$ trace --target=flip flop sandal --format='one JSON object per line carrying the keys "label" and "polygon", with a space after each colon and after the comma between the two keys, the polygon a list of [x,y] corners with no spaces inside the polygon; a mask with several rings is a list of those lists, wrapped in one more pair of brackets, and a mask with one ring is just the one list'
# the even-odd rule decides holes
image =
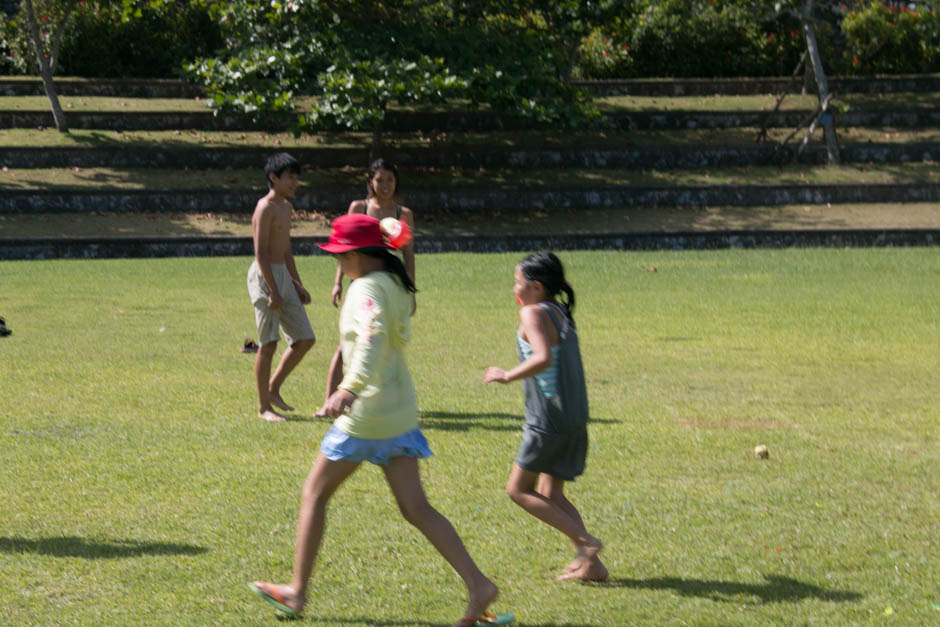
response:
{"label": "flip flop sandal", "polygon": [[293,618],[297,618],[301,617],[301,613],[291,608],[285,604],[283,596],[274,589],[268,586],[272,584],[262,583],[259,585],[250,582],[249,587],[264,600],[280,611]]}
{"label": "flip flop sandal", "polygon": [[6,327],[6,322],[4,318],[0,317],[0,337],[6,337],[12,334],[12,330]]}
{"label": "flip flop sandal", "polygon": [[462,622],[472,622],[471,624],[475,627],[485,627],[488,625],[504,625],[509,624],[515,621],[515,617],[513,613],[508,613],[497,615],[485,611],[482,617],[470,616],[466,616],[461,619]]}
{"label": "flip flop sandal", "polygon": [[258,351],[259,347],[251,338],[246,338],[246,339],[240,352],[247,353],[254,353]]}

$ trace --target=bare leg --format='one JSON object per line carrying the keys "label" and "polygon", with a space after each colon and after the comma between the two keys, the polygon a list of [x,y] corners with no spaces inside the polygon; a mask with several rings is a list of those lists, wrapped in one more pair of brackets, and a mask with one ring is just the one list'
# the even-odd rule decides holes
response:
{"label": "bare leg", "polygon": [[273,405],[285,411],[293,411],[294,408],[287,404],[280,396],[280,389],[285,380],[310,349],[314,346],[315,341],[311,339],[297,341],[286,349],[269,383],[270,400]]}
{"label": "bare leg", "polygon": [[254,361],[254,373],[259,400],[258,409],[258,417],[269,422],[282,422],[286,420],[284,416],[276,412],[272,406],[269,385],[271,363],[277,347],[277,342],[270,342],[260,346]]}
{"label": "bare leg", "polygon": [[326,459],[321,452],[314,463],[303,488],[301,508],[299,514],[292,581],[290,585],[267,585],[283,598],[284,604],[298,612],[303,611],[306,601],[307,586],[325,529],[327,504],[329,500],[341,484],[359,467],[359,463],[346,462],[342,461],[332,462]]}
{"label": "bare leg", "polygon": [[343,364],[341,346],[338,346],[330,362],[325,389],[324,401],[320,408],[314,414],[314,418],[327,418],[328,414],[325,408],[326,402],[335,391],[342,380],[343,370]]}
{"label": "bare leg", "polygon": [[398,457],[393,459],[385,469],[386,478],[404,518],[421,531],[438,551],[458,573],[465,582],[468,592],[468,603],[465,614],[469,616],[482,616],[486,609],[498,597],[499,590],[476,566],[450,522],[428,503],[420,481],[417,459],[409,457]]}
{"label": "bare leg", "polygon": [[529,513],[565,534],[576,547],[577,555],[576,559],[583,565],[596,555],[603,547],[602,541],[587,532],[579,515],[573,516],[556,502],[534,490],[539,474],[527,471],[514,464],[506,490],[511,499]]}
{"label": "bare leg", "polygon": [[[538,478],[538,493],[554,502],[583,528],[583,521],[577,509],[564,495],[564,480],[542,473]],[[566,567],[564,573],[558,579],[567,579],[574,578],[591,581],[604,581],[610,575],[596,553],[586,564],[578,556],[578,544],[572,541],[576,551],[575,559]]]}

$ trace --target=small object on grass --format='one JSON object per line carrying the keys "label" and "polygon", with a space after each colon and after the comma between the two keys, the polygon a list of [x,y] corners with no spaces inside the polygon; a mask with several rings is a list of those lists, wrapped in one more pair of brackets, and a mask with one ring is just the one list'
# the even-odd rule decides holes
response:
{"label": "small object on grass", "polygon": [[768,448],[764,445],[759,445],[755,447],[754,452],[758,459],[764,460],[769,458],[769,452]]}
{"label": "small object on grass", "polygon": [[6,322],[4,318],[0,317],[0,337],[6,337],[12,334],[12,330],[6,327]]}
{"label": "small object on grass", "polygon": [[242,347],[241,352],[246,353],[256,353],[259,347],[252,338],[246,338]]}

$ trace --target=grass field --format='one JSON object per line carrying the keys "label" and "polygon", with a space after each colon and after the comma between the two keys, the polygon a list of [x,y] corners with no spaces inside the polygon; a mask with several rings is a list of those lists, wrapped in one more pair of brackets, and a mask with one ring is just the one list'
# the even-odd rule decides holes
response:
{"label": "grass field", "polygon": [[[481,386],[485,366],[513,364],[516,311],[510,288],[515,255],[437,255],[418,258],[419,305],[409,357],[422,409],[423,428],[436,455],[421,466],[430,501],[449,517],[481,566],[503,589],[497,609],[515,611],[522,626],[821,624],[931,624],[939,619],[937,425],[940,418],[940,256],[935,248],[904,249],[673,252],[574,252],[562,254],[578,296],[578,320],[594,421],[587,473],[569,489],[592,531],[605,540],[610,582],[602,585],[559,584],[551,579],[570,558],[567,542],[509,502],[502,490],[521,433],[521,388]],[[254,326],[244,284],[248,258],[0,262],[0,311],[14,335],[0,340],[4,392],[0,397],[0,618],[4,624],[277,624],[272,611],[246,588],[250,579],[285,579],[290,569],[299,490],[327,424],[307,418],[317,404],[337,331],[326,291],[335,267],[328,257],[299,259],[300,272],[316,301],[308,308],[320,341],[284,390],[299,410],[290,424],[271,425],[255,419],[250,357],[237,351]],[[447,626],[464,608],[461,583],[417,532],[402,521],[377,469],[368,466],[353,476],[334,500],[306,621],[332,625]],[[756,444],[769,446],[770,460],[754,459]]]}

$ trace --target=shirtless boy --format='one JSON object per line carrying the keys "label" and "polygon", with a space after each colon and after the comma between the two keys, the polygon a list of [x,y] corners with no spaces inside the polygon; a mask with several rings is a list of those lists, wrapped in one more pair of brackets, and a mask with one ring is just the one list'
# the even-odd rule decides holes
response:
{"label": "shirtless boy", "polygon": [[[294,195],[299,182],[300,163],[286,153],[278,153],[268,159],[264,170],[270,191],[257,202],[252,218],[252,227],[255,258],[248,271],[247,286],[254,308],[260,346],[254,364],[254,372],[258,395],[258,417],[268,422],[283,422],[288,418],[274,409],[293,411],[280,395],[281,387],[287,377],[315,343],[315,335],[303,305],[310,303],[311,297],[300,280],[292,254],[290,237],[292,206],[289,201]],[[288,344],[272,377],[271,367],[281,329]]]}

